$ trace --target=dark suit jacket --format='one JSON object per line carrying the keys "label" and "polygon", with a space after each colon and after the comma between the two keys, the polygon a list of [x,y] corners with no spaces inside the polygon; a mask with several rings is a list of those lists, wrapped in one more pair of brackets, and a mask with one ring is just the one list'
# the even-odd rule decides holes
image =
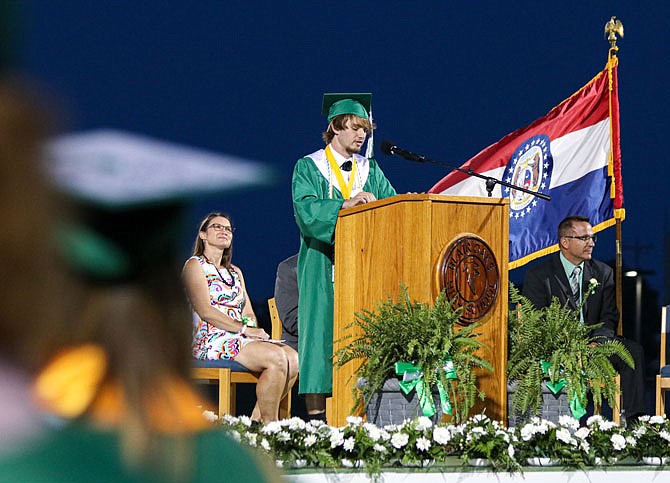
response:
{"label": "dark suit jacket", "polygon": [[283,325],[283,337],[291,347],[297,346],[298,328],[298,302],[297,261],[298,255],[296,254],[284,260],[278,265],[275,283],[274,295],[278,313]]}
{"label": "dark suit jacket", "polygon": [[[587,325],[602,323],[601,327],[595,329],[592,335],[596,337],[614,338],[619,319],[619,312],[616,305],[615,286],[612,268],[602,262],[593,259],[585,261],[582,282],[582,288],[585,293],[588,288],[590,279],[596,279],[599,285],[587,299],[584,305],[584,320]],[[549,307],[553,297],[557,297],[560,303],[576,310],[578,305],[571,292],[570,284],[564,270],[558,253],[550,256],[528,269],[525,276],[522,293],[538,308]]]}

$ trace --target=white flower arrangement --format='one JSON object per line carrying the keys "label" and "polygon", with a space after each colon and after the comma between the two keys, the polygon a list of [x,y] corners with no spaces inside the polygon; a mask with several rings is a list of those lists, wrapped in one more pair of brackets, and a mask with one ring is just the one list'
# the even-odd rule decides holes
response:
{"label": "white flower arrangement", "polygon": [[571,419],[561,419],[558,424],[534,416],[529,422],[522,426],[516,428],[519,439],[517,450],[518,456],[522,461],[537,458],[546,458],[560,461],[564,466],[579,467],[584,466],[585,454],[588,449],[588,444],[584,444],[582,440],[575,437],[575,425]]}
{"label": "white flower arrangement", "polygon": [[670,457],[670,421],[664,416],[641,416],[638,420],[630,436],[634,441],[629,443],[630,448],[629,451],[631,455],[639,459],[651,457],[664,458]]}
{"label": "white flower arrangement", "polygon": [[460,425],[446,424],[433,424],[427,417],[381,428],[357,418],[348,419],[346,425],[340,428],[332,427],[318,421],[305,422],[296,417],[263,425],[252,423],[249,418],[225,416],[216,420],[215,424],[242,444],[267,455],[276,464],[284,468],[363,468],[371,475],[379,474],[384,467],[400,465],[452,464],[457,460],[464,464],[474,458],[487,458],[493,470],[520,471],[529,458],[545,457],[560,461],[563,466],[580,467],[601,463],[610,464],[629,455],[638,458],[650,456],[670,457],[670,424],[665,417],[642,417],[635,428],[627,429],[598,416],[590,416],[585,427],[580,427],[577,421],[569,417],[563,417],[556,423],[535,417],[525,424],[514,428],[507,428],[501,423],[481,414],[470,418]]}

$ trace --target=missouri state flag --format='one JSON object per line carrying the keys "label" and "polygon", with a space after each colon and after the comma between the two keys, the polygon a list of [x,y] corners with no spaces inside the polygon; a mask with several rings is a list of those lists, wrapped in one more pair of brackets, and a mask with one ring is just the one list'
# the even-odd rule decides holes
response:
{"label": "missouri state flag", "polygon": [[[509,198],[509,268],[515,268],[558,249],[557,226],[562,219],[570,215],[588,216],[595,231],[599,231],[624,218],[619,127],[619,108],[617,90],[617,57],[611,51],[607,66],[583,87],[535,122],[508,135],[486,148],[462,165],[461,169],[468,170],[537,192],[549,195],[552,200],[546,201],[520,190],[496,184],[492,196]],[[428,192],[462,196],[488,196],[484,180],[459,171],[453,171],[432,187]]]}

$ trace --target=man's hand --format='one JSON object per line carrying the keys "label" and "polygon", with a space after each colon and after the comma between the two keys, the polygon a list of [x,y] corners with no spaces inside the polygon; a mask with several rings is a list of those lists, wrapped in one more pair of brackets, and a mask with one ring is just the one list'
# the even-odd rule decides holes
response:
{"label": "man's hand", "polygon": [[362,191],[353,197],[347,200],[345,200],[342,206],[342,209],[350,208],[356,206],[374,201],[376,201],[375,195],[371,193]]}

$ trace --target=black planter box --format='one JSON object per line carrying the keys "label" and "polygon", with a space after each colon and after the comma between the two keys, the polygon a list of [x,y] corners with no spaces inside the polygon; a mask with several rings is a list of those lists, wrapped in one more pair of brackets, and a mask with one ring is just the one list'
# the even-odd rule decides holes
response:
{"label": "black planter box", "polygon": [[[566,392],[562,390],[556,395],[542,382],[542,405],[540,414],[538,416],[551,422],[558,423],[560,416],[565,415],[571,415],[569,403]],[[508,420],[508,427],[514,427],[531,418],[532,414],[520,415],[513,412],[512,400],[515,390],[516,385],[513,383],[508,383],[507,388]]]}
{"label": "black planter box", "polygon": [[[407,396],[401,391],[398,379],[394,378],[386,381],[380,391],[372,397],[366,411],[367,421],[381,427],[392,424],[397,425],[403,423],[407,418],[411,420],[423,415],[419,402],[418,394],[413,389]],[[433,401],[435,405],[436,411],[435,415],[430,418],[434,423],[439,422],[442,417],[442,409],[439,394],[436,389],[433,393]],[[364,385],[366,381],[359,381],[358,386]]]}

